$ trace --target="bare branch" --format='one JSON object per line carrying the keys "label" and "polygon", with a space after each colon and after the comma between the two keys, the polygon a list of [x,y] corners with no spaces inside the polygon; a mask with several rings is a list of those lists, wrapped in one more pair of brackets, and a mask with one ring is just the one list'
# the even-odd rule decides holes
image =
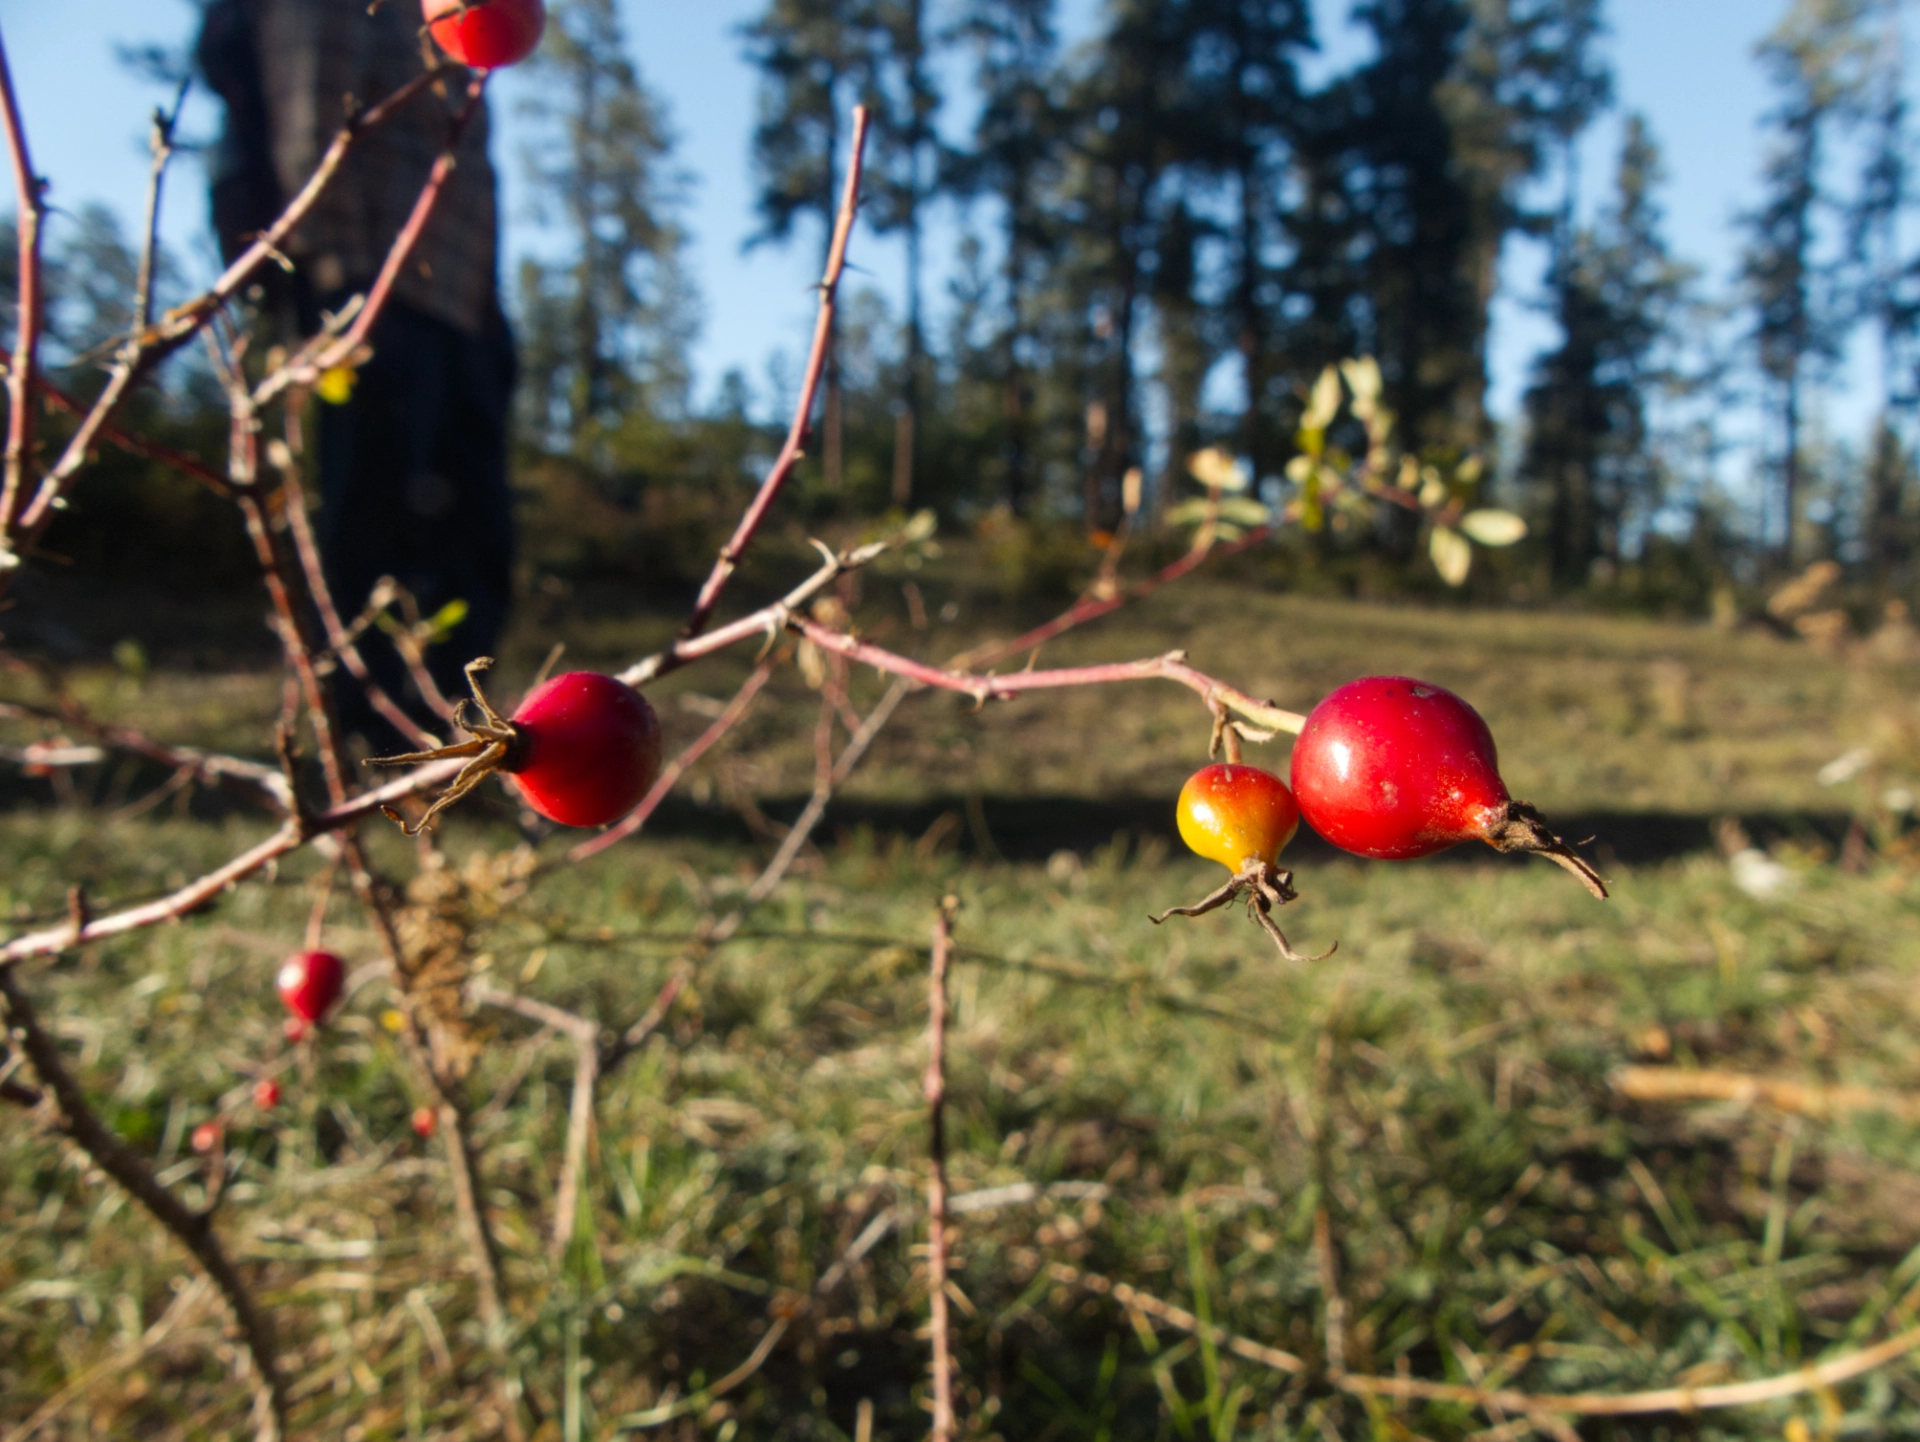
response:
{"label": "bare branch", "polygon": [[12,166],[17,202],[18,279],[17,330],[8,377],[9,420],[4,458],[4,478],[0,480],[0,574],[18,563],[18,552],[11,544],[15,523],[24,493],[26,470],[33,444],[34,400],[38,345],[44,323],[44,275],[41,251],[41,231],[46,209],[44,183],[33,168],[4,44],[0,40],[0,117]]}
{"label": "bare branch", "polygon": [[1185,664],[1185,652],[1175,651],[1144,660],[1040,671],[1025,671],[1003,676],[978,676],[913,660],[797,615],[789,619],[787,628],[831,652],[921,684],[962,692],[982,701],[1007,698],[1029,691],[1155,679],[1170,680],[1186,686],[1211,703],[1215,701],[1261,726],[1297,734],[1305,724],[1305,716],[1258,700]]}
{"label": "bare branch", "polygon": [[959,903],[951,894],[941,901],[933,930],[929,980],[929,1056],[922,1087],[929,1111],[931,1169],[928,1182],[928,1265],[933,1394],[932,1442],[950,1442],[954,1434],[951,1354],[948,1305],[947,1192],[945,1113],[945,1052],[947,1009],[947,971],[952,949],[952,920]]}
{"label": "bare branch", "polygon": [[949,669],[966,670],[991,665],[1034,649],[1055,637],[1143,598],[1189,574],[1210,559],[1232,556],[1262,543],[1274,533],[1274,527],[1260,525],[1230,544],[1196,546],[1160,571],[1110,595],[1088,593],[1058,617],[1008,641],[984,644],[948,661]]}
{"label": "bare branch", "polygon": [[269,1318],[256,1308],[252,1296],[213,1231],[208,1214],[192,1212],[158,1180],[146,1162],[124,1144],[98,1117],[60,1056],[57,1043],[45,1029],[11,969],[0,969],[0,997],[5,1003],[9,1027],[54,1102],[53,1123],[140,1204],[190,1252],[224,1297],[266,1392],[271,1425],[262,1435],[277,1438],[285,1435],[288,1399]]}
{"label": "bare branch", "polygon": [[704,630],[727,583],[804,452],[810,431],[813,402],[824,370],[833,327],[837,289],[844,266],[849,237],[857,210],[869,117],[864,105],[854,108],[849,165],[820,289],[820,302],[814,334],[795,411],[785,443],[701,589],[682,632],[683,640],[697,636]]}
{"label": "bare branch", "polygon": [[331,336],[324,332],[306,343],[299,352],[256,386],[252,397],[256,405],[264,404],[289,387],[310,385],[327,369],[352,363],[385,306],[393,285],[429,221],[446,180],[455,166],[457,148],[483,97],[488,72],[478,71],[470,78],[463,107],[450,123],[447,140],[435,161],[407,219],[388,252],[380,272],[343,335]]}

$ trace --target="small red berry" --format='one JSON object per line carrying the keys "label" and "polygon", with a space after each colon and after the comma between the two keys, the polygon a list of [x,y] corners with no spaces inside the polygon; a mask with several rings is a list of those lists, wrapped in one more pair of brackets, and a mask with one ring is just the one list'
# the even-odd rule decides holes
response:
{"label": "small red berry", "polygon": [[1287,784],[1267,771],[1237,763],[1211,765],[1193,774],[1183,786],[1177,805],[1177,823],[1181,837],[1194,852],[1237,871],[1251,858],[1273,865],[1297,829],[1301,813]]}
{"label": "small red berry", "polygon": [[529,805],[543,816],[568,826],[589,827],[613,822],[637,805],[659,773],[662,756],[661,730],[652,706],[636,691],[613,677],[591,672],[571,672],[550,679],[529,694],[510,719],[517,737],[503,766]]}
{"label": "small red berry", "polygon": [[220,1142],[222,1135],[222,1125],[217,1120],[204,1122],[196,1127],[191,1136],[191,1145],[194,1152],[203,1155],[211,1153]]}
{"label": "small red berry", "polygon": [[477,69],[490,69],[517,63],[532,53],[540,39],[546,18],[543,0],[422,0],[422,15],[435,42],[452,60]]}
{"label": "small red berry", "polygon": [[1512,800],[1498,770],[1495,742],[1484,721],[1466,701],[1441,687],[1405,677],[1370,677],[1342,686],[1323,699],[1309,715],[1292,751],[1291,783],[1303,816],[1320,835],[1342,849],[1373,859],[1406,859],[1424,856],[1476,838],[1505,851],[1538,851],[1579,876],[1598,897],[1607,895],[1596,873],[1564,845],[1529,804]]}
{"label": "small red berry", "polygon": [[253,1090],[253,1099],[256,1107],[262,1111],[270,1111],[277,1107],[281,1099],[281,1089],[276,1081],[270,1078],[265,1078],[257,1082]]}
{"label": "small red berry", "polygon": [[411,1125],[416,1134],[423,1139],[429,1139],[434,1135],[437,1125],[437,1113],[431,1106],[421,1106],[412,1113]]}
{"label": "small red berry", "polygon": [[[341,958],[330,952],[314,950],[300,953],[286,961],[280,969],[277,978],[277,987],[282,1000],[303,1034],[306,1026],[319,1021],[340,997],[347,969]],[[298,1040],[289,1025],[289,1039]]]}

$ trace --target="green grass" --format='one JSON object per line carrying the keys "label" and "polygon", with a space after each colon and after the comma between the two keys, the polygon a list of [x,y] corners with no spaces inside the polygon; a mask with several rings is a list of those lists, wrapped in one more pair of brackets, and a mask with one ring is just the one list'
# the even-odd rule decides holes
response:
{"label": "green grass", "polygon": [[[1765,903],[1740,892],[1714,850],[1609,866],[1617,897],[1601,906],[1554,868],[1473,855],[1396,867],[1306,856],[1285,926],[1301,948],[1341,950],[1319,966],[1287,965],[1237,910],[1151,927],[1144,913],[1199,896],[1218,871],[1168,848],[1169,822],[1095,833],[1113,798],[1169,798],[1205,750],[1205,712],[1174,686],[1039,697],[979,712],[940,695],[912,699],[809,858],[727,947],[701,956],[691,933],[745,890],[772,843],[724,839],[743,800],[796,798],[808,785],[812,696],[788,673],[659,833],[549,879],[477,925],[474,964],[494,981],[616,1023],[636,1017],[683,958],[694,976],[662,1035],[606,1082],[590,1174],[591,1219],[557,1267],[545,1249],[573,1070],[566,1046],[497,1011],[474,1016],[485,1187],[506,1248],[519,1366],[554,1438],[607,1436],[621,1419],[695,1398],[653,1436],[849,1438],[868,1400],[876,1439],[924,1436],[925,945],[940,895],[960,896],[949,1090],[953,1189],[1073,1183],[1037,1200],[962,1215],[955,1277],[961,1410],[971,1434],[1011,1439],[1469,1437],[1495,1421],[1461,1405],[1364,1406],[1325,1385],[1320,1210],[1337,1256],[1350,1367],[1462,1382],[1476,1356],[1507,1386],[1549,1393],[1765,1377],[1913,1324],[1920,1300],[1920,1127],[1885,1110],[1818,1119],[1731,1105],[1635,1105],[1609,1084],[1622,1064],[1659,1060],[1919,1096],[1920,879],[1875,798],[1920,774],[1905,718],[1913,673],[1766,639],[1646,622],[1368,608],[1202,584],[1048,648],[1043,665],[1188,648],[1198,665],[1294,707],[1360,671],[1406,670],[1461,689],[1489,716],[1514,790],[1563,815],[1763,813],[1796,885]],[[239,1106],[221,1226],[286,1334],[303,1435],[387,1438],[489,1435],[493,1385],[436,1150],[416,1140],[385,980],[369,976],[264,1119],[243,1104],[260,1059],[280,1054],[271,970],[306,926],[318,862],[303,855],[194,918],[24,972],[101,1108],[191,1198],[200,1184],[185,1135],[221,1104]],[[0,1422],[17,1424],[69,1388],[42,1437],[251,1435],[220,1316],[174,1243],[17,1110],[0,1133]],[[101,908],[190,877],[262,832],[249,814],[108,818],[106,776],[64,808],[17,787],[0,819],[0,918],[56,918],[76,877]],[[1739,1411],[1582,1424],[1587,1438],[1818,1435],[1920,1436],[1920,1372],[1909,1359],[1831,1393]],[[81,678],[94,701],[186,740],[255,743],[278,700],[271,682],[156,673],[143,687],[101,672]],[[1263,1368],[1035,1271],[1046,1260],[1128,1283],[1310,1364],[1299,1378]],[[900,1221],[725,1399],[698,1396],[751,1351],[769,1322],[889,1207]],[[1052,853],[1006,831],[1014,797],[1053,798],[1079,829]],[[603,665],[638,653],[664,622],[580,626],[570,660]],[[1849,870],[1809,814],[1857,811],[1884,849]],[[732,660],[661,687],[674,737],[705,724],[676,694],[727,695]],[[448,826],[455,858],[518,843],[496,803]],[[358,959],[376,952],[350,900],[334,899],[328,942]],[[1854,781],[1823,788],[1812,773],[1855,744],[1880,758]],[[1014,617],[963,612],[937,656]],[[382,863],[405,872],[408,848],[380,833]],[[506,668],[524,676],[538,659],[531,637]]]}

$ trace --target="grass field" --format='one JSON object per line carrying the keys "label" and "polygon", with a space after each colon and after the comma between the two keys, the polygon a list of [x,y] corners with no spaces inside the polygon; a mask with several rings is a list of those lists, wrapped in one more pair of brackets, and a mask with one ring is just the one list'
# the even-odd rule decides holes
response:
{"label": "grass field", "polygon": [[[1206,751],[1206,713],[1172,685],[1044,695],[979,711],[949,695],[913,696],[829,813],[818,848],[722,948],[700,946],[698,928],[736,906],[810,786],[815,699],[791,668],[640,839],[525,891],[476,865],[459,897],[478,976],[616,1024],[636,1017],[679,966],[692,977],[659,1035],[604,1082],[581,1224],[556,1260],[546,1240],[574,1065],[565,1041],[497,1010],[472,1016],[483,1177],[505,1247],[519,1370],[546,1437],[915,1438],[925,1435],[926,961],[936,903],[960,897],[949,1047],[949,1167],[961,1208],[953,1293],[962,1435],[1031,1439],[1609,1437],[1920,1436],[1920,1369],[1910,1354],[1848,1382],[1748,1408],[1567,1419],[1467,1402],[1355,1397],[1334,1371],[1567,1395],[1720,1384],[1792,1373],[1920,1322],[1920,874],[1888,792],[1920,786],[1913,661],[1652,621],[1413,610],[1281,597],[1215,580],[1180,588],[1047,648],[1044,665],[1188,649],[1199,667],[1299,710],[1351,675],[1405,670],[1462,691],[1493,725],[1510,785],[1595,846],[1617,894],[1600,905],[1555,868],[1477,852],[1389,867],[1300,843],[1288,935],[1331,960],[1287,965],[1238,911],[1151,927],[1145,912],[1196,898],[1218,878],[1172,840],[1171,796]],[[306,854],[189,920],[23,973],[105,1114],[191,1199],[206,1175],[185,1137],[221,1105],[236,1107],[218,1228],[276,1313],[306,1436],[368,1438],[493,1436],[495,1390],[435,1148],[415,1138],[384,977],[365,971],[337,1023],[282,1073],[288,1100],[269,1118],[244,1102],[265,1058],[282,1059],[271,971],[308,924],[318,861]],[[0,1128],[0,1424],[42,1438],[251,1436],[218,1301],[163,1232],[17,1108]],[[160,777],[101,767],[64,794],[13,776],[0,789],[0,914],[13,929],[59,917],[74,880],[103,908],[180,883],[264,833],[262,819],[204,797],[119,815]],[[280,698],[271,678],[96,669],[77,677],[90,703],[174,738],[256,751]],[[745,656],[677,674],[655,692],[672,739],[689,739],[744,674]],[[1636,1100],[1626,1067],[1802,1085],[1715,1101]],[[973,599],[924,637],[900,614],[867,623],[936,657],[1022,619]],[[443,837],[454,870],[522,844],[500,795],[453,818]],[[571,665],[630,660],[670,629],[669,617],[570,625]],[[347,896],[329,908],[328,945],[366,960],[375,942]],[[1748,843],[1769,853],[1771,892],[1723,855]],[[761,1366],[715,1396],[721,1382],[779,1325]],[[1827,786],[1820,768],[1860,747],[1874,758]],[[510,681],[539,663],[532,636],[502,666]],[[375,850],[399,874],[414,862],[386,830]],[[1284,770],[1284,742],[1248,754]]]}

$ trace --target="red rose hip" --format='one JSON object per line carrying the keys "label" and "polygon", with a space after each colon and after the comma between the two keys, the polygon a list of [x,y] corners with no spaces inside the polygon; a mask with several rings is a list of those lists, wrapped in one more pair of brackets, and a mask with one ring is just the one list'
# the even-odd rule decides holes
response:
{"label": "red rose hip", "polygon": [[269,1077],[256,1082],[253,1092],[253,1099],[256,1107],[262,1111],[270,1111],[277,1107],[281,1099],[281,1090],[277,1082]]}
{"label": "red rose hip", "polygon": [[602,825],[622,817],[641,800],[659,773],[662,755],[661,728],[651,705],[630,687],[612,677],[592,672],[571,672],[553,678],[534,690],[510,718],[518,737],[502,766],[532,809],[564,826],[588,827]]}
{"label": "red rose hip", "polygon": [[436,44],[453,60],[476,69],[490,69],[513,64],[525,59],[537,46],[545,24],[544,0],[422,0],[422,15]]}
{"label": "red rose hip", "polygon": [[1470,839],[1480,839],[1502,851],[1537,851],[1577,875],[1597,897],[1608,894],[1598,875],[1554,834],[1531,804],[1513,800],[1499,774],[1494,740],[1484,721],[1468,703],[1443,688],[1406,677],[1368,677],[1338,688],[1313,708],[1296,742],[1291,763],[1292,788],[1303,817],[1326,840],[1357,855],[1379,859],[1408,859],[1428,855]]}
{"label": "red rose hip", "polygon": [[437,1112],[430,1106],[420,1106],[411,1114],[410,1124],[415,1133],[422,1139],[429,1139],[434,1135],[437,1128]]}
{"label": "red rose hip", "polygon": [[[318,1022],[340,997],[347,969],[341,958],[330,952],[314,950],[297,954],[282,965],[277,976],[277,987],[281,998],[303,1036],[306,1027]],[[287,1031],[290,1039],[299,1040],[290,1025]]]}
{"label": "red rose hip", "polygon": [[468,764],[411,827],[390,809],[382,808],[411,835],[431,825],[437,816],[495,771],[507,774],[528,805],[550,820],[576,827],[600,826],[617,819],[637,805],[659,774],[662,757],[661,728],[652,707],[637,691],[613,677],[591,672],[569,672],[536,686],[509,719],[498,715],[480,687],[477,674],[492,664],[491,658],[478,658],[466,667],[473,698],[456,715],[472,739],[430,751],[371,759],[371,764],[394,767],[464,757]]}

